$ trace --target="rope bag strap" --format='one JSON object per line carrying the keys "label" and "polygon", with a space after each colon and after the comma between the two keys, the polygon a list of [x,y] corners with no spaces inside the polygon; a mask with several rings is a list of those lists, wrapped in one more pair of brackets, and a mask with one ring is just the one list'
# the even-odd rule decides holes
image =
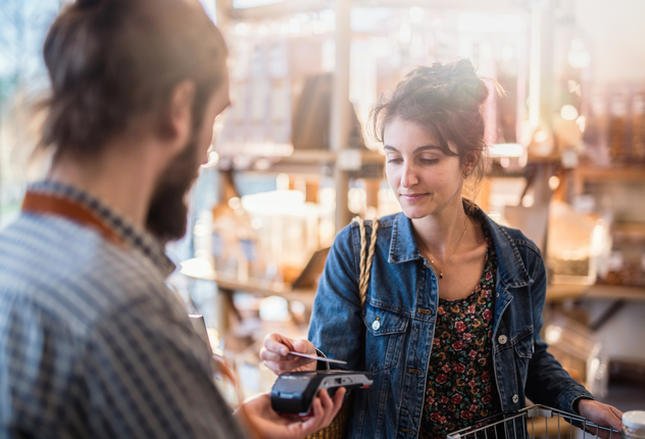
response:
{"label": "rope bag strap", "polygon": [[355,217],[353,221],[358,224],[360,237],[360,242],[361,246],[359,258],[359,283],[358,281],[360,302],[362,307],[365,303],[373,257],[374,257],[377,233],[379,225],[378,219],[372,220],[372,225],[370,237],[369,248],[368,248],[366,240],[366,234],[365,221],[359,217]]}

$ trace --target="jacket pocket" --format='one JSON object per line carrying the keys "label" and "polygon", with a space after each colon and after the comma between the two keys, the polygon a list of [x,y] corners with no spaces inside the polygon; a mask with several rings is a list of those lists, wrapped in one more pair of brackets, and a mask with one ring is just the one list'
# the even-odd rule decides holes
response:
{"label": "jacket pocket", "polygon": [[367,369],[372,372],[376,372],[390,369],[399,362],[405,336],[409,323],[409,317],[405,315],[379,306],[369,302],[365,304],[364,310],[363,321],[366,328],[365,335],[365,361]]}
{"label": "jacket pocket", "polygon": [[527,327],[519,332],[511,341],[514,353],[516,367],[517,381],[521,384],[521,390],[525,389],[528,372],[528,367],[534,351],[533,328],[531,327]]}

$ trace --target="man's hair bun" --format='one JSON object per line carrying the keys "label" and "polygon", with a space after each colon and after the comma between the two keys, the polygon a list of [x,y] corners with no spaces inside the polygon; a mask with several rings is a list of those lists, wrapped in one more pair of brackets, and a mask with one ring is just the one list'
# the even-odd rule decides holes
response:
{"label": "man's hair bun", "polygon": [[79,8],[88,8],[96,6],[103,2],[101,1],[103,0],[76,0],[76,6]]}

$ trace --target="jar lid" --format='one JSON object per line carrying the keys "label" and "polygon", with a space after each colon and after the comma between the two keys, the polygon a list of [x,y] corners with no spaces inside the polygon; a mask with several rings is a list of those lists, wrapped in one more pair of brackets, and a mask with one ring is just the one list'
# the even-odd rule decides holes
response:
{"label": "jar lid", "polygon": [[645,411],[628,411],[623,413],[622,420],[624,426],[631,429],[639,429],[645,427]]}

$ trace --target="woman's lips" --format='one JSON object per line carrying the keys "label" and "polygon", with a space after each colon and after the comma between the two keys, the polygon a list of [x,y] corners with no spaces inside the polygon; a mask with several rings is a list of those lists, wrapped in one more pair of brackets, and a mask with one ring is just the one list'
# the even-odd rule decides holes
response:
{"label": "woman's lips", "polygon": [[411,202],[415,202],[420,200],[429,195],[431,195],[428,193],[417,193],[413,194],[400,194],[400,197],[406,201]]}

